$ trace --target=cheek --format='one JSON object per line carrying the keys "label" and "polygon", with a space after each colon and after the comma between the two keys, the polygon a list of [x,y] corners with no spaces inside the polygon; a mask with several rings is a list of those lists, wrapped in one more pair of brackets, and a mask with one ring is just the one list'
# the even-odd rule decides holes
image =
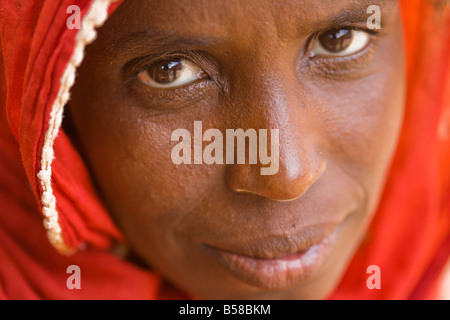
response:
{"label": "cheek", "polygon": [[323,150],[328,153],[327,158],[360,183],[366,191],[371,207],[376,204],[383,186],[390,162],[394,154],[403,120],[405,83],[402,51],[399,47],[397,56],[393,55],[381,57],[379,64],[378,71],[368,77],[347,82],[343,81],[323,86],[319,89],[327,92],[315,97],[326,97],[326,99],[317,98],[317,118],[320,125],[319,131],[322,138],[319,142]]}
{"label": "cheek", "polygon": [[[171,158],[171,150],[179,142],[171,142],[172,131],[182,128],[192,133],[194,121],[205,117],[217,125],[219,115],[208,115],[208,111],[212,106],[208,103],[200,104],[175,113],[149,117],[148,110],[129,104],[119,104],[114,101],[127,101],[120,97],[103,101],[104,97],[98,96],[82,108],[74,111],[74,119],[77,123],[88,163],[108,210],[124,234],[138,249],[148,253],[148,248],[140,248],[149,244],[154,248],[153,253],[161,249],[157,256],[163,255],[169,250],[171,255],[176,256],[177,244],[172,242],[175,231],[180,221],[195,209],[203,199],[223,178],[222,167],[201,165],[175,165]],[[74,94],[73,105],[83,105]],[[215,125],[202,121],[205,127]],[[89,114],[84,114],[82,110],[89,110]]]}
{"label": "cheek", "polygon": [[[373,175],[377,172],[382,171],[391,157],[398,139],[403,117],[403,92],[401,79],[382,73],[360,83],[353,85],[354,91],[337,96],[332,110],[328,109],[321,114],[323,127],[321,129],[326,137],[327,149],[340,161],[347,171],[362,175]],[[339,84],[337,91],[341,93],[348,89]],[[376,89],[372,84],[377,83]]]}

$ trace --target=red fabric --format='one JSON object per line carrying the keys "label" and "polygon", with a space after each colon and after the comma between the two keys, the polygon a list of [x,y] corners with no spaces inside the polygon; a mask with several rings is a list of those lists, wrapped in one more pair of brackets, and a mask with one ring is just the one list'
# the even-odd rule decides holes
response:
{"label": "red fabric", "polygon": [[[123,238],[111,220],[98,198],[83,162],[65,134],[61,131],[55,143],[55,156],[52,181],[65,242],[72,248],[88,247],[69,257],[58,254],[50,245],[42,221],[40,198],[42,189],[36,176],[40,169],[40,157],[51,108],[59,89],[61,77],[73,51],[77,31],[66,28],[67,8],[73,2],[64,0],[5,0],[0,3],[0,266],[0,298],[7,299],[99,299],[113,299],[130,298],[139,299],[178,298],[182,296],[163,289],[158,275],[119,258],[110,252],[112,245]],[[366,239],[353,259],[336,291],[331,295],[331,299],[411,299],[433,298],[436,288],[436,278],[449,255],[450,228],[450,139],[438,140],[438,128],[445,116],[450,127],[450,8],[442,6],[446,1],[402,0],[408,67],[408,95],[404,128],[382,201]],[[382,290],[369,290],[366,286],[366,267],[377,264],[382,270]],[[78,265],[82,271],[82,290],[68,290],[66,286],[66,270],[69,265]],[[87,12],[92,0],[78,0],[83,15]],[[117,7],[119,0],[110,9]]]}
{"label": "red fabric", "polygon": [[[66,21],[69,16],[65,11],[72,1],[38,1],[2,1],[0,5],[0,27],[2,60],[0,64],[1,111],[0,122],[0,234],[0,298],[21,299],[64,299],[81,298],[86,299],[131,298],[156,299],[160,280],[157,276],[118,258],[107,251],[114,241],[122,238],[97,197],[84,164],[64,133],[60,133],[54,145],[57,156],[53,163],[53,187],[65,241],[72,247],[89,244],[90,249],[78,253],[71,257],[62,256],[51,247],[42,223],[40,197],[42,190],[36,176],[40,169],[40,157],[45,133],[47,129],[51,107],[59,89],[60,79],[74,49],[76,30],[66,28]],[[71,265],[78,265],[82,272],[82,290],[68,290],[66,286],[66,268]],[[77,2],[83,16],[87,12],[91,1],[81,0]]]}

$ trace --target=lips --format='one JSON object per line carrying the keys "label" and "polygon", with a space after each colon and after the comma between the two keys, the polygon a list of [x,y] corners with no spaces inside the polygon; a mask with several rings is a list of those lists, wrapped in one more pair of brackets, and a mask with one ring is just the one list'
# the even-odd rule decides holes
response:
{"label": "lips", "polygon": [[211,245],[206,245],[207,251],[227,270],[238,279],[254,286],[265,289],[284,289],[302,284],[312,277],[321,268],[334,247],[340,228],[336,227],[331,233],[326,231],[326,229],[308,228],[305,232],[299,233],[290,237],[286,236],[278,236],[262,238],[257,241],[244,243],[241,249],[235,249],[231,250]]}

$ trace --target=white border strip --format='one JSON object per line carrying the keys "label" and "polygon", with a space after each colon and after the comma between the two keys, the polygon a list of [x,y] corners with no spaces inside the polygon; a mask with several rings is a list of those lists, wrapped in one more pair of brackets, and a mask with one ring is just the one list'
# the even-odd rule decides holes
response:
{"label": "white border strip", "polygon": [[44,224],[50,242],[57,251],[63,254],[69,255],[75,252],[77,249],[68,247],[63,238],[62,234],[62,230],[58,220],[58,213],[56,209],[56,200],[51,186],[52,170],[51,164],[54,158],[54,152],[53,145],[61,126],[64,107],[70,97],[70,90],[74,84],[76,69],[81,63],[84,57],[84,48],[95,39],[97,33],[95,29],[103,24],[106,20],[108,16],[108,9],[111,3],[117,0],[94,0],[90,8],[82,20],[81,27],[76,36],[76,42],[73,54],[62,76],[60,88],[51,110],[49,122],[49,126],[45,135],[41,156],[41,169],[37,176],[40,181],[43,191],[41,198],[41,202],[43,207],[42,212],[44,216]]}

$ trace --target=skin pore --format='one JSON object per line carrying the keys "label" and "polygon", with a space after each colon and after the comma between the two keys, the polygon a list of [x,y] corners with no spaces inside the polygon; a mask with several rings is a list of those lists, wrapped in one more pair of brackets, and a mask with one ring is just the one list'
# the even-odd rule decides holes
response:
{"label": "skin pore", "polygon": [[[260,0],[256,1],[184,0],[146,1],[126,0],[99,30],[97,40],[87,47],[85,58],[79,69],[64,122],[65,129],[85,160],[107,209],[125,236],[130,247],[146,264],[180,289],[199,298],[226,299],[323,299],[335,288],[364,235],[377,207],[403,119],[404,67],[401,21],[396,1]],[[202,121],[203,129],[215,128],[224,133],[226,129],[279,129],[279,172],[266,177],[260,174],[260,164],[173,164],[170,151],[178,143],[171,141],[171,132],[182,127],[192,132],[194,121]],[[366,8],[373,4],[381,6],[382,30],[368,30]],[[289,261],[309,250],[295,272],[286,269]]]}

